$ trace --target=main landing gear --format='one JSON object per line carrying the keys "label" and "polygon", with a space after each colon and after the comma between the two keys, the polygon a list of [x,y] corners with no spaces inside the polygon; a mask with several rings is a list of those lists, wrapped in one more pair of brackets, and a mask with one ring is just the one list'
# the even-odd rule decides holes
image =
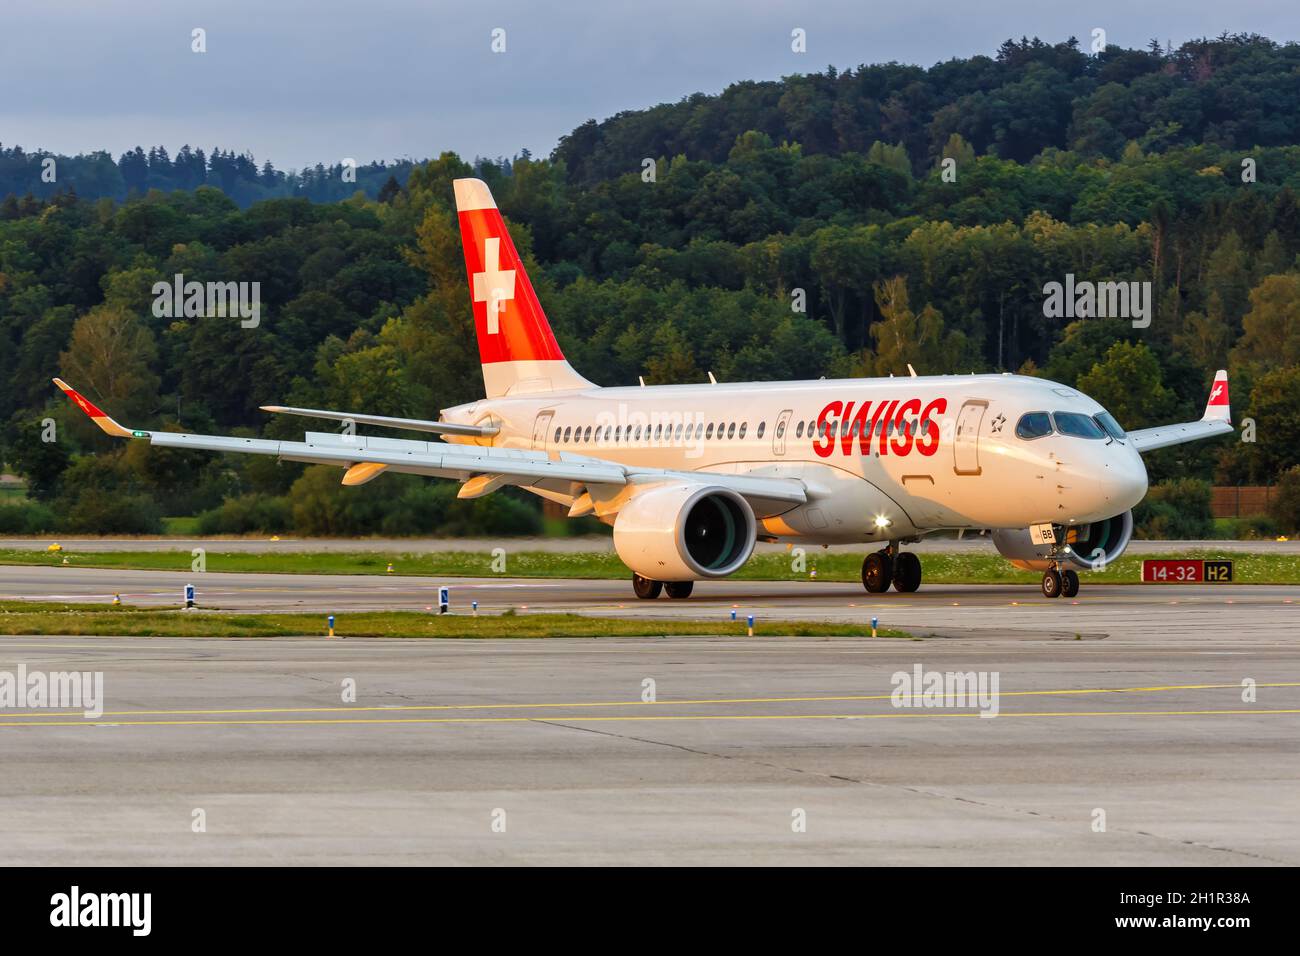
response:
{"label": "main landing gear", "polygon": [[887,548],[868,554],[864,560],[862,568],[862,582],[867,591],[873,593],[882,593],[888,589],[891,583],[897,591],[905,593],[915,592],[919,588],[922,578],[922,569],[920,559],[913,552],[900,552],[892,543]]}
{"label": "main landing gear", "polygon": [[1080,586],[1078,574],[1074,571],[1069,569],[1062,571],[1053,568],[1044,573],[1041,585],[1042,591],[1045,597],[1050,598],[1065,597],[1072,598],[1078,594]]}
{"label": "main landing gear", "polygon": [[634,592],[638,598],[645,600],[652,600],[658,598],[662,592],[666,592],[670,599],[684,599],[689,597],[693,590],[693,581],[667,582],[655,581],[633,573],[633,584]]}

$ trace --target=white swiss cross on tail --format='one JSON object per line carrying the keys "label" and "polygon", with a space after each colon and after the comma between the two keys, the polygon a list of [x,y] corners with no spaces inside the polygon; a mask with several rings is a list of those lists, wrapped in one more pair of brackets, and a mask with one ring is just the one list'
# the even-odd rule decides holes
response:
{"label": "white swiss cross on tail", "polygon": [[487,331],[490,335],[499,333],[499,317],[505,306],[505,302],[514,298],[515,280],[515,270],[500,270],[500,238],[485,238],[484,243],[484,271],[473,274],[473,296],[475,302],[485,302],[487,306]]}

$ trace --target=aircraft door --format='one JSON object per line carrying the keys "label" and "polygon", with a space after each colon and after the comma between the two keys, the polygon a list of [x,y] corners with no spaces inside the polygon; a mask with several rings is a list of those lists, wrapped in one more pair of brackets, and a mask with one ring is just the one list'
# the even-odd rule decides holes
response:
{"label": "aircraft door", "polygon": [[551,424],[554,414],[554,409],[541,411],[536,417],[533,429],[532,448],[538,450],[546,449]]}
{"label": "aircraft door", "polygon": [[954,470],[957,475],[979,475],[981,471],[978,454],[978,443],[979,433],[988,405],[987,400],[971,400],[964,403],[957,416],[954,440]]}

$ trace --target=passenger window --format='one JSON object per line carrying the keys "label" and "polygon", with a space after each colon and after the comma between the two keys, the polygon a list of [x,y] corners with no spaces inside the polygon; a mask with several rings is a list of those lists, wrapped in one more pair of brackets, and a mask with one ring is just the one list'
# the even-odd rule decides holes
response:
{"label": "passenger window", "polygon": [[744,439],[747,427],[747,423],[742,422],[740,425],[738,435],[739,439],[743,440]]}
{"label": "passenger window", "polygon": [[800,438],[803,436],[804,428],[804,422],[800,421],[797,425],[796,430],[796,438]]}
{"label": "passenger window", "polygon": [[706,429],[705,436],[708,439],[712,439],[714,427],[713,423],[709,423]]}
{"label": "passenger window", "polygon": [[736,423],[733,422],[728,424],[727,432],[727,436],[728,440],[733,439],[735,435]]}
{"label": "passenger window", "polygon": [[[780,421],[776,427],[776,438],[780,439],[780,438],[784,437],[785,426],[784,422]],[[759,436],[761,437],[763,429],[763,425],[761,422],[759,429]]]}
{"label": "passenger window", "polygon": [[1028,412],[1020,418],[1015,430],[1016,436],[1024,440],[1031,440],[1051,434],[1053,430],[1050,417],[1047,412]]}
{"label": "passenger window", "polygon": [[561,428],[557,427],[555,432],[554,441],[556,444],[560,443],[561,438],[562,430]]}
{"label": "passenger window", "polygon": [[571,427],[567,427],[564,429],[563,442],[568,443],[571,437]]}
{"label": "passenger window", "polygon": [[634,442],[640,442],[642,435],[642,425],[637,425],[635,430],[634,437]]}

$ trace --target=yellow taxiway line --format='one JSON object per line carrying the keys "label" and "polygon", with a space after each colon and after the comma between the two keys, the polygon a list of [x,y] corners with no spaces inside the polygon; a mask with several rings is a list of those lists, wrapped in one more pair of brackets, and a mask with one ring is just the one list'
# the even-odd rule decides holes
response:
{"label": "yellow taxiway line", "polygon": [[[390,705],[264,708],[196,709],[105,711],[100,717],[191,716],[214,716],[248,714],[342,713],[387,712],[547,709],[570,708],[643,707],[838,702],[861,702],[893,699],[893,694],[873,695],[801,696],[740,698],[672,699],[651,701],[629,700],[585,702],[560,702],[481,704]],[[1113,688],[1090,688],[999,692],[985,695],[990,698],[1116,694],[1218,689],[1241,689],[1241,683],[1159,685]],[[75,717],[82,718],[82,711],[63,711],[8,713],[0,712],[0,719]],[[1255,688],[1300,687],[1300,682],[1255,682]]]}

